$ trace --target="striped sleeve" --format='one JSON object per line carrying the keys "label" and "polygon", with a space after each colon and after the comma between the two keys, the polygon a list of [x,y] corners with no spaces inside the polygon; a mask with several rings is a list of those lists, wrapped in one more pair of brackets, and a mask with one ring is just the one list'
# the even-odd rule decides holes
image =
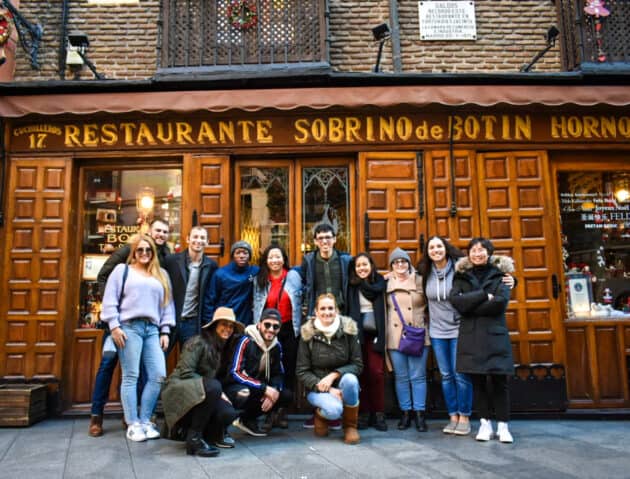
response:
{"label": "striped sleeve", "polygon": [[248,387],[260,389],[264,387],[262,382],[247,375],[245,370],[243,372],[244,361],[247,348],[251,340],[248,336],[243,336],[238,344],[234,355],[230,373],[235,381]]}

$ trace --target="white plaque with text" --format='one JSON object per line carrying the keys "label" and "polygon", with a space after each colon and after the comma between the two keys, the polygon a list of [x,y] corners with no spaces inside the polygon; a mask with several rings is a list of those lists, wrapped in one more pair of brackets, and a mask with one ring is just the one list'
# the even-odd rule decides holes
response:
{"label": "white plaque with text", "polygon": [[421,40],[476,40],[475,6],[473,1],[419,1],[419,20],[420,36]]}

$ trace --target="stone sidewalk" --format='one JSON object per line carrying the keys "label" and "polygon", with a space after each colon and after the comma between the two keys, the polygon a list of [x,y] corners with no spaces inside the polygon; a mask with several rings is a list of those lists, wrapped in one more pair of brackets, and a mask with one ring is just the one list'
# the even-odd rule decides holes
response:
{"label": "stone sidewalk", "polygon": [[429,420],[430,432],[421,434],[413,430],[398,432],[395,420],[389,420],[390,431],[383,433],[371,429],[363,431],[361,445],[347,446],[341,442],[341,432],[333,432],[330,438],[321,439],[313,437],[312,431],[302,429],[300,419],[292,420],[288,430],[275,430],[268,438],[251,438],[235,430],[231,433],[238,443],[235,449],[222,451],[217,458],[199,458],[185,455],[184,443],[163,440],[135,443],[126,440],[119,419],[105,419],[106,434],[99,439],[87,436],[88,418],[72,419],[50,419],[28,428],[0,428],[0,477],[9,479],[132,478],[152,479],[169,478],[242,478],[253,479],[276,478],[312,479],[379,478],[525,478],[529,479],[570,478],[630,478],[630,421],[576,420],[515,420],[510,424],[516,443],[507,446],[495,440],[488,443],[478,443],[471,437],[446,436],[440,432],[444,421]]}

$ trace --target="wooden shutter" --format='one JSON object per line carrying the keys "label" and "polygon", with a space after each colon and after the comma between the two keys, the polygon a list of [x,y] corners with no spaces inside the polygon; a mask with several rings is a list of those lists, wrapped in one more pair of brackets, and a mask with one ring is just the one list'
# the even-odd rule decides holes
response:
{"label": "wooden shutter", "polygon": [[[414,266],[418,261],[419,237],[424,228],[424,221],[420,216],[418,160],[415,152],[372,152],[360,154],[359,163],[359,235],[360,250],[365,250],[366,229],[369,234],[368,249],[380,270],[388,269],[388,256],[393,248],[399,247],[409,252]],[[366,212],[369,226],[365,224]]]}
{"label": "wooden shutter", "polygon": [[64,342],[64,324],[66,317],[66,307],[65,303],[69,252],[73,254],[76,250],[73,245],[68,245],[69,216],[71,209],[69,202],[69,192],[71,184],[71,160],[62,158],[14,159],[10,162],[7,208],[7,221],[4,234],[4,249],[1,275],[3,299],[0,303],[0,376],[7,379],[29,379],[50,380],[61,377]]}
{"label": "wooden shutter", "polygon": [[477,156],[477,170],[481,234],[491,239],[498,253],[508,254],[514,258],[519,283],[512,295],[512,300],[507,315],[507,321],[511,336],[515,363],[538,363],[563,362],[561,331],[562,327],[559,301],[552,296],[552,274],[560,270],[559,257],[553,245],[555,241],[554,229],[555,219],[546,152],[532,151],[484,153]]}
{"label": "wooden shutter", "polygon": [[182,210],[182,238],[185,239],[192,226],[193,211],[197,212],[198,225],[205,227],[208,232],[208,245],[205,252],[221,265],[229,262],[229,252],[231,236],[230,210],[229,203],[231,198],[229,160],[228,156],[186,155],[184,159],[183,170],[184,186]]}

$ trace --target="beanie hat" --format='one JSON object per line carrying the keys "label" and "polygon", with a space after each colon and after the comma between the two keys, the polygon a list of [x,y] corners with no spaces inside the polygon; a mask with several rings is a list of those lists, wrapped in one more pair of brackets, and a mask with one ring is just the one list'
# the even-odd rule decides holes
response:
{"label": "beanie hat", "polygon": [[251,259],[252,253],[253,254],[251,245],[247,242],[243,240],[239,240],[234,243],[231,247],[230,252],[230,257],[232,257],[236,249],[240,249],[239,248],[247,250],[249,254],[249,255]]}
{"label": "beanie hat", "polygon": [[406,252],[402,249],[398,247],[392,251],[392,252],[389,257],[389,263],[390,267],[391,265],[395,260],[399,259],[403,259],[406,260],[411,266],[411,260],[407,252]]}
{"label": "beanie hat", "polygon": [[264,309],[261,315],[261,321],[267,319],[272,319],[277,321],[281,321],[281,314],[277,309],[273,308],[267,308],[265,309]]}

